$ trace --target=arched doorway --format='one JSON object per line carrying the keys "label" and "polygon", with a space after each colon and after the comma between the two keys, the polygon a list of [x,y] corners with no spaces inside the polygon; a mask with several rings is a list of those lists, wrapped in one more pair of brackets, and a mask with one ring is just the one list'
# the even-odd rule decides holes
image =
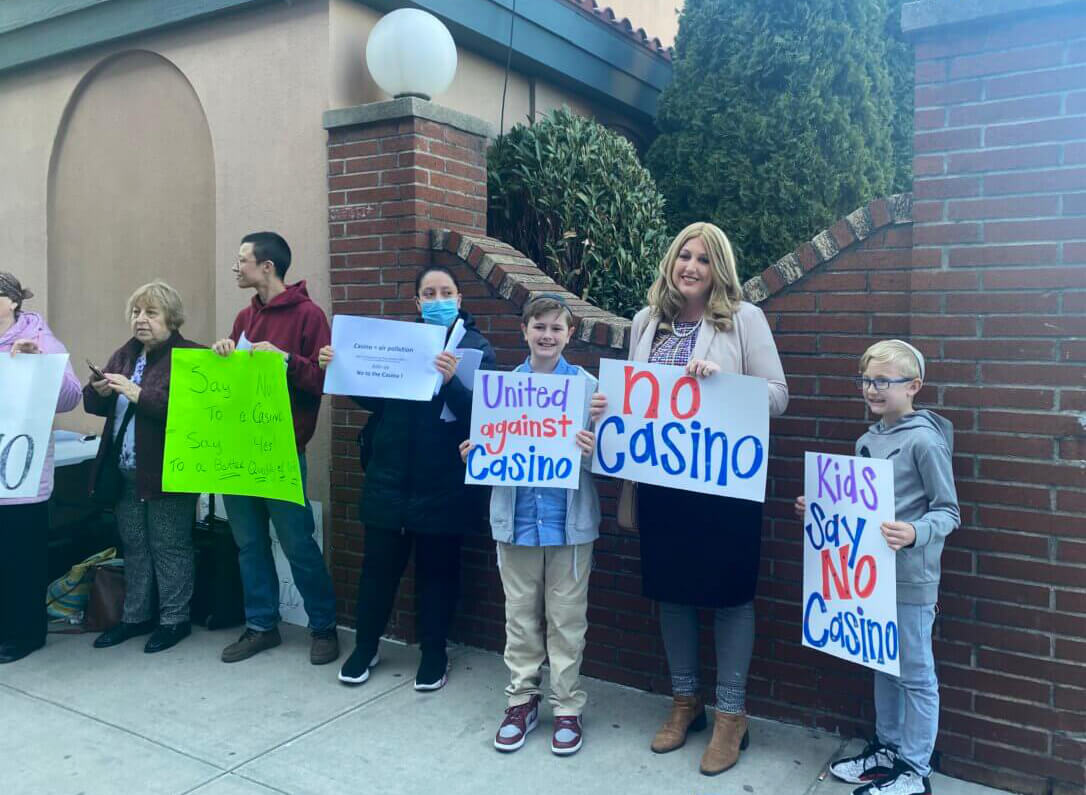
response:
{"label": "arched doorway", "polygon": [[[215,205],[215,173],[210,131],[200,102],[188,80],[172,63],[150,51],[131,51],[112,56],[91,70],[72,94],[58,130],[50,163],[48,199],[48,272],[50,324],[72,352],[73,365],[82,379],[86,376],[86,357],[100,365],[131,335],[123,315],[126,298],[137,286],[160,277],[177,289],[184,299],[187,319],[182,330],[187,337],[209,344],[214,331]],[[98,419],[68,415],[64,426],[97,431]]]}

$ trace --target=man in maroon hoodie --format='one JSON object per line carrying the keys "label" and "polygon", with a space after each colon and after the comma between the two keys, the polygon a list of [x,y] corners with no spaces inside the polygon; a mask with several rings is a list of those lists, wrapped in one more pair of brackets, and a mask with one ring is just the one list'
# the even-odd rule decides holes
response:
{"label": "man in maroon hoodie", "polygon": [[[282,643],[278,629],[280,586],[270,546],[269,518],[274,524],[279,542],[289,562],[295,585],[302,596],[312,635],[310,662],[316,665],[330,663],[339,656],[333,586],[318,545],[313,538],[314,522],[308,498],[305,506],[274,499],[226,495],[224,501],[232,531],[240,550],[239,561],[245,597],[246,629],[238,641],[226,647],[221,655],[224,662],[238,662]],[[315,429],[323,390],[323,373],[317,362],[319,348],[330,343],[330,328],[324,312],[308,297],[304,280],[288,286],[283,280],[291,261],[290,247],[282,237],[272,232],[257,232],[244,236],[234,268],[239,288],[256,290],[251,303],[238,314],[230,336],[215,343],[212,349],[225,357],[237,350],[270,351],[282,355],[286,363],[287,381],[304,492],[307,468],[304,450]]]}

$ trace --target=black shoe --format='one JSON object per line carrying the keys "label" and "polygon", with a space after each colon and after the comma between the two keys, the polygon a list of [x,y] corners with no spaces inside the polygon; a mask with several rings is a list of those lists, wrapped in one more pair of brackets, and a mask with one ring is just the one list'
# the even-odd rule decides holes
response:
{"label": "black shoe", "polygon": [[448,681],[447,673],[449,669],[447,654],[443,652],[437,653],[428,653],[424,652],[415,678],[414,689],[418,691],[434,691],[443,688]]}
{"label": "black shoe", "polygon": [[144,653],[156,653],[170,648],[191,634],[191,625],[188,621],[170,625],[161,625],[156,628],[144,647]]}
{"label": "black shoe", "polygon": [[121,622],[104,632],[96,638],[93,644],[94,648],[106,648],[114,646],[134,637],[151,633],[156,625],[154,620],[149,620],[144,622],[134,623]]}
{"label": "black shoe", "polygon": [[5,664],[12,663],[24,658],[44,645],[44,641],[38,644],[28,644],[8,643],[0,645],[0,664]]}

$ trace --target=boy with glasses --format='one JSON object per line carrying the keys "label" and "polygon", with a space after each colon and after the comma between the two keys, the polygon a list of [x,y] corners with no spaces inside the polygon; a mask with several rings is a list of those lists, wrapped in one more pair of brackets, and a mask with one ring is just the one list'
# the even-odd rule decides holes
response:
{"label": "boy with glasses", "polygon": [[[898,624],[900,635],[900,677],[875,672],[876,737],[860,754],[831,762],[830,771],[842,781],[862,784],[853,795],[931,795],[930,762],[938,730],[939,696],[932,647],[932,631],[941,572],[940,559],[945,539],[959,524],[960,517],[952,470],[953,428],[949,421],[929,410],[915,410],[912,401],[923,385],[926,360],[915,347],[901,340],[883,340],[869,347],[861,359],[859,384],[869,411],[879,420],[855,443],[857,456],[889,459],[894,463],[895,521],[882,523],[881,533],[896,554]],[[803,518],[806,500],[801,495],[796,502],[796,513]]]}

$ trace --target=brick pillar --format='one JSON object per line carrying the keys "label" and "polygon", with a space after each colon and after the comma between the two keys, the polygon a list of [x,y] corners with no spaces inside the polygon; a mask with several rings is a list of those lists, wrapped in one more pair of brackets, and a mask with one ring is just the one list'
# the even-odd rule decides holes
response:
{"label": "brick pillar", "polygon": [[1086,348],[1086,8],[1083,4],[1010,0],[996,4],[928,0],[906,6],[902,26],[914,34],[916,88],[911,326],[914,341],[933,360],[924,397],[954,421],[957,430],[955,462],[964,526],[952,536],[944,562],[943,611],[937,644],[944,704],[939,745],[944,772],[1027,793],[1082,793],[1086,780],[1086,630]]}
{"label": "brick pillar", "polygon": [[[333,312],[404,319],[415,317],[414,280],[419,266],[431,262],[430,229],[449,229],[475,235],[486,234],[486,185],[485,150],[493,129],[480,119],[414,98],[402,99],[325,112],[324,125],[328,131],[329,231]],[[358,462],[357,434],[367,415],[347,398],[333,399],[333,444],[331,465],[333,570],[341,622],[353,624],[357,572],[361,562],[362,534],[357,511],[362,475]],[[410,638],[412,622],[402,622],[402,610],[411,608],[407,600],[394,613],[390,632]]]}

